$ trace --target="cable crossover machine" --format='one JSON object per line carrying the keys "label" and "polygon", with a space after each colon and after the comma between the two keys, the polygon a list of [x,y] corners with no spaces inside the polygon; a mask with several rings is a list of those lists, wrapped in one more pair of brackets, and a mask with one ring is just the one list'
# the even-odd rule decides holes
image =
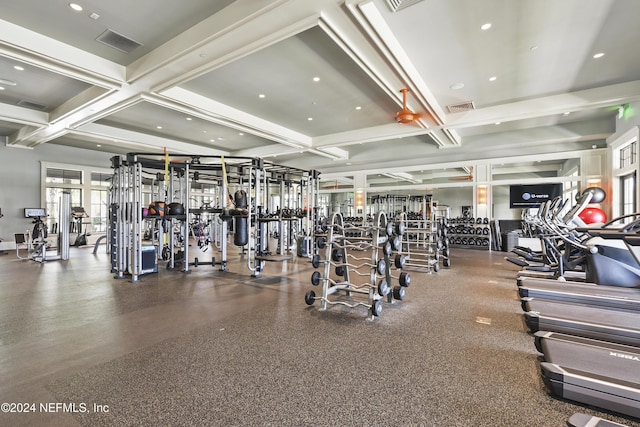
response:
{"label": "cable crossover machine", "polygon": [[[158,260],[166,261],[166,268],[189,272],[190,268],[205,264],[196,257],[191,261],[189,250],[189,237],[196,238],[199,249],[204,252],[212,243],[220,253],[220,261],[212,256],[210,265],[219,267],[222,272],[227,270],[228,235],[233,234],[233,244],[241,249],[252,277],[260,277],[266,262],[281,262],[292,259],[292,248],[297,246],[298,256],[310,258],[318,252],[312,234],[319,210],[317,206],[319,173],[273,164],[258,158],[172,154],[166,153],[130,153],[125,156],[113,156],[111,162],[114,170],[110,195],[110,236],[111,267],[117,278],[130,277],[131,281],[138,281],[141,275],[158,271]],[[198,203],[194,196],[205,185],[210,201]]]}

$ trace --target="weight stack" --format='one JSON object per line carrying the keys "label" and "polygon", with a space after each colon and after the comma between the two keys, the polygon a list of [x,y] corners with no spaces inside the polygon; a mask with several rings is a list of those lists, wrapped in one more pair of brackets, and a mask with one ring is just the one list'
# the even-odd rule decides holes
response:
{"label": "weight stack", "polygon": [[117,214],[118,204],[112,203],[109,210],[109,222],[110,244],[111,273],[117,272],[117,247],[119,243],[117,237]]}

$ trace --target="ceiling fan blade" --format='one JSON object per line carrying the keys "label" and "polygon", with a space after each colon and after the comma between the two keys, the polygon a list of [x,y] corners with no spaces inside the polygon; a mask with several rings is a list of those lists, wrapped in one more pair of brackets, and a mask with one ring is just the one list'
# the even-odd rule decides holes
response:
{"label": "ceiling fan blade", "polygon": [[408,88],[404,88],[400,90],[403,97],[402,108],[403,109],[397,112],[395,118],[396,122],[403,124],[413,124],[417,121],[423,118],[428,116],[428,113],[417,113],[408,108],[407,103],[407,94],[410,90]]}

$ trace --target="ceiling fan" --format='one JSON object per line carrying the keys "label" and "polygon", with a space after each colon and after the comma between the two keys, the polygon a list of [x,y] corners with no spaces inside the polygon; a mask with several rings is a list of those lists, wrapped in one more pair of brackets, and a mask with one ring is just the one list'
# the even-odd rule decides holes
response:
{"label": "ceiling fan", "polygon": [[466,166],[462,168],[466,173],[467,171],[467,176],[455,177],[449,178],[449,180],[466,181],[473,181],[474,177],[473,176],[473,167],[466,167]]}
{"label": "ceiling fan", "polygon": [[415,113],[409,109],[408,110],[407,103],[407,92],[409,92],[409,88],[404,88],[399,91],[403,94],[403,109],[396,113],[395,119],[398,123],[407,124],[411,123],[420,118],[420,115]]}

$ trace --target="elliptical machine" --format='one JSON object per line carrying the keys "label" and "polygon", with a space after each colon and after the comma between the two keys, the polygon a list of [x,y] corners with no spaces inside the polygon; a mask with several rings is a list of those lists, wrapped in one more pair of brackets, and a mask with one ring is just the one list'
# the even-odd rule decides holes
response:
{"label": "elliptical machine", "polygon": [[77,236],[73,245],[73,246],[78,247],[82,246],[87,245],[87,237],[88,235],[86,226],[83,233],[83,220],[86,218],[90,218],[83,207],[71,207],[71,213],[72,217],[76,224]]}

